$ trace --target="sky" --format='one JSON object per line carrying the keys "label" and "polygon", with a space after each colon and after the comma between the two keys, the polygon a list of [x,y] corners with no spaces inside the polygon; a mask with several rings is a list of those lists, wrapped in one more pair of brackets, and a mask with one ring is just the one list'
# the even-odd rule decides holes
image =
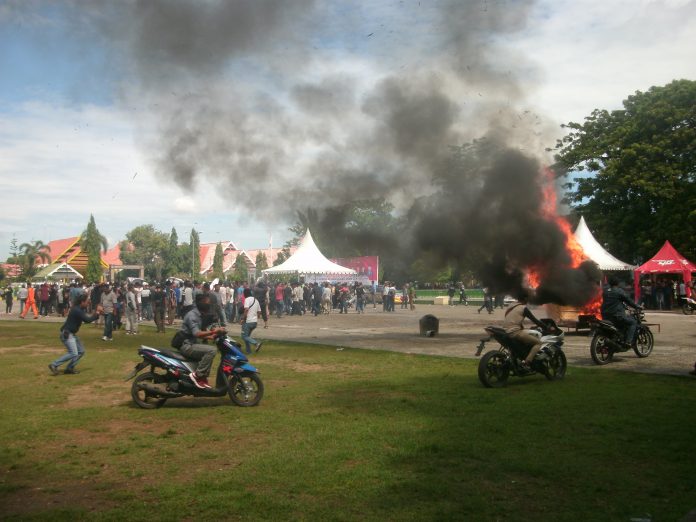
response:
{"label": "sky", "polygon": [[[0,259],[8,257],[11,242],[49,241],[80,234],[93,213],[98,227],[112,246],[138,225],[150,224],[167,233],[174,227],[183,242],[194,227],[204,243],[231,240],[241,249],[281,246],[289,238],[296,211],[365,195],[390,196],[398,209],[421,193],[412,186],[426,178],[398,175],[424,166],[432,148],[456,145],[492,129],[491,121],[516,127],[505,115],[516,114],[521,128],[510,138],[520,148],[541,159],[563,134],[562,123],[580,121],[594,109],[618,109],[627,95],[678,79],[696,79],[696,1],[678,0],[428,0],[252,2],[187,1],[71,1],[0,0],[0,190],[3,200],[0,228]],[[393,128],[381,128],[377,116],[401,98],[423,100],[404,113],[390,112]],[[392,132],[435,120],[447,122],[447,129],[433,128],[438,143],[424,142],[422,134]],[[440,118],[419,118],[420,107],[441,112]]]}

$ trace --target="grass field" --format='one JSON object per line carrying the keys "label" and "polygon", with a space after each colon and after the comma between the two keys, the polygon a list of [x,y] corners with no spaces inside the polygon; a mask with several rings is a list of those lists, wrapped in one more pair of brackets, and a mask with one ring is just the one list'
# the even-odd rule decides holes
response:
{"label": "grass field", "polygon": [[693,451],[696,441],[695,384],[686,378],[570,368],[564,381],[552,384],[541,377],[513,379],[505,390],[484,389],[476,378],[476,361],[268,342],[252,362],[261,369],[267,393],[258,408],[235,408],[228,399],[172,399],[160,410],[146,411],[133,406],[123,377],[138,360],[137,344],[162,345],[163,338],[144,328],[140,337],[118,336],[110,345],[99,340],[99,331],[86,324],[80,334],[88,350],[79,375],[50,377],[46,365],[60,354],[56,325],[27,322],[1,322],[0,360],[4,371],[0,387],[0,519],[63,520],[171,520],[204,518],[210,520],[477,520],[627,521],[634,517],[674,522],[696,507]]}

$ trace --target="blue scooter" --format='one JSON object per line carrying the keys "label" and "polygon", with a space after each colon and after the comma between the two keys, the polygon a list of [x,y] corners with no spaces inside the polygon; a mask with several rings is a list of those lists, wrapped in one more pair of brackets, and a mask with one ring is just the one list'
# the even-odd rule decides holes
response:
{"label": "blue scooter", "polygon": [[[198,388],[189,377],[196,370],[197,362],[189,359],[176,350],[140,346],[138,353],[143,359],[126,378],[127,381],[136,377],[131,388],[131,394],[134,401],[140,408],[153,409],[161,407],[168,399],[186,396],[203,397],[220,397],[228,394],[233,403],[239,406],[256,406],[263,397],[264,387],[257,368],[248,363],[248,358],[241,352],[241,344],[222,333],[215,337],[215,343],[221,354],[221,360],[217,370],[215,388]],[[139,373],[149,365],[151,369],[144,373]]]}

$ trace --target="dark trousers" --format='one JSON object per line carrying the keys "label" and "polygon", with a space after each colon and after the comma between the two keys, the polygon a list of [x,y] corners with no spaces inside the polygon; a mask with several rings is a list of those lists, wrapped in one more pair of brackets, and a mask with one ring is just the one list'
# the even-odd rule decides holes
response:
{"label": "dark trousers", "polygon": [[157,327],[157,332],[165,333],[164,318],[164,307],[160,306],[157,306],[153,308],[154,321]]}

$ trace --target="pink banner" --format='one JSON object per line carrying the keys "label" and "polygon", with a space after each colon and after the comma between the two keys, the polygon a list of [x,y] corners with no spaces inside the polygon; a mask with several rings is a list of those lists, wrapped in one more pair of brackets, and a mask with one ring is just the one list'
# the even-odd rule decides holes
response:
{"label": "pink banner", "polygon": [[377,282],[379,279],[379,256],[362,256],[364,257],[342,258],[331,259],[331,261],[344,267],[356,270],[357,274],[357,280],[365,284],[372,284],[373,281]]}

